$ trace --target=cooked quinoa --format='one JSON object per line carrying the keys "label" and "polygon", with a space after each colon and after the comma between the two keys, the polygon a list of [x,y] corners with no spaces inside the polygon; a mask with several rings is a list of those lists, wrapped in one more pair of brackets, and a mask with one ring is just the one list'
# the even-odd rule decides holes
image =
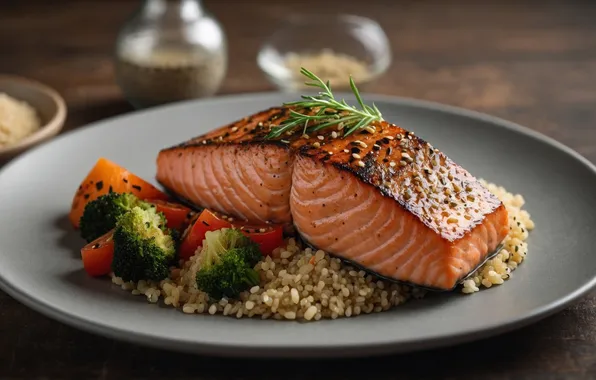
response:
{"label": "cooked quinoa", "polygon": [[[162,300],[164,304],[179,308],[186,314],[202,313],[230,315],[237,318],[258,316],[263,319],[316,320],[327,318],[347,317],[388,310],[413,298],[422,298],[425,294],[424,290],[379,279],[361,270],[356,269],[321,250],[301,247],[294,238],[289,238],[285,245],[273,251],[275,258],[267,256],[255,267],[261,278],[261,284],[241,294],[239,299],[210,300],[207,294],[197,289],[195,279],[198,268],[198,254],[182,264],[180,268],[172,268],[169,278],[158,283],[143,281],[137,283],[125,282],[119,277],[112,277],[112,282],[137,295],[144,295],[152,304]],[[461,292],[469,294],[479,291],[481,287],[489,287],[502,284],[523,261],[528,251],[526,240],[534,225],[528,212],[522,209],[524,202],[522,195],[514,195],[498,185],[481,182],[503,202],[509,212],[510,234],[505,238],[503,247],[497,255],[482,266],[461,285]]]}
{"label": "cooked quinoa", "polygon": [[524,260],[528,252],[528,245],[526,241],[530,231],[534,229],[534,224],[528,212],[522,208],[525,203],[523,196],[519,194],[515,195],[509,192],[504,188],[491,183],[481,180],[481,183],[485,186],[502,201],[508,211],[510,230],[503,242],[503,247],[497,255],[482,266],[463,283],[462,293],[473,293],[479,291],[481,287],[489,288],[494,285],[500,285],[511,276],[511,272],[515,270]]}

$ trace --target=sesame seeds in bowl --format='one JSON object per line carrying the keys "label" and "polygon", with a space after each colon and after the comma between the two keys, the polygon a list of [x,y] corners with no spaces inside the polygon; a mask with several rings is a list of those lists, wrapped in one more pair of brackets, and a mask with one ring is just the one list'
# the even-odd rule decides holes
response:
{"label": "sesame seeds in bowl", "polygon": [[0,164],[8,161],[24,151],[49,139],[60,131],[66,118],[66,106],[64,100],[56,91],[41,83],[28,79],[11,75],[0,75],[0,94],[3,94],[4,106],[0,112],[5,113],[0,118],[0,126],[3,130],[0,134],[4,134],[4,139],[0,139]]}
{"label": "sesame seeds in bowl", "polygon": [[349,89],[349,84],[346,78],[350,75],[363,86],[381,76],[391,64],[391,51],[388,38],[380,25],[375,21],[365,17],[345,14],[327,16],[307,14],[303,15],[295,15],[289,19],[265,41],[258,54],[257,63],[270,82],[283,91],[294,91],[304,88],[304,81],[299,73],[301,67],[309,67],[323,78],[332,82],[336,90]]}

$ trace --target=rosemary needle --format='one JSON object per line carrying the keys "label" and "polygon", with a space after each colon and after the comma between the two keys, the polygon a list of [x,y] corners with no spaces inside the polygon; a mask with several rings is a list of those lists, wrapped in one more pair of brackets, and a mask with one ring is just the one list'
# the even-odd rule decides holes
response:
{"label": "rosemary needle", "polygon": [[[289,131],[294,132],[301,127],[305,134],[341,124],[345,128],[344,136],[350,135],[359,129],[363,129],[374,121],[383,121],[382,114],[373,103],[372,107],[365,104],[351,76],[349,80],[350,86],[361,109],[347,104],[344,99],[337,100],[332,92],[329,81],[325,82],[305,68],[301,68],[301,73],[313,82],[304,82],[308,86],[316,87],[321,89],[317,96],[301,95],[302,100],[287,103],[283,105],[295,107],[290,112],[289,117],[278,126],[272,128],[266,138],[276,138]],[[299,112],[318,107],[317,113],[311,115]]]}

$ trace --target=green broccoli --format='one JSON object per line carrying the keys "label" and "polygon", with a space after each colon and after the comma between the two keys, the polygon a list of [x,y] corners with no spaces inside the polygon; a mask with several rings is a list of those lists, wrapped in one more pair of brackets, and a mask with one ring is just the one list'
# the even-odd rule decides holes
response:
{"label": "green broccoli", "polygon": [[146,209],[154,206],[141,200],[131,193],[119,193],[111,192],[97,198],[86,205],[80,220],[80,232],[83,239],[90,242],[103,235],[114,228],[119,218],[136,206]]}
{"label": "green broccoli", "polygon": [[176,258],[176,240],[166,226],[166,220],[163,214],[157,212],[155,208],[144,209],[136,206],[119,218],[113,235],[114,243],[114,253],[112,267],[114,274],[126,281],[152,280],[159,281],[169,276],[169,268]]}
{"label": "green broccoli", "polygon": [[262,258],[258,245],[236,229],[223,229],[207,232],[199,258],[200,269],[197,271],[196,278],[197,287],[207,293],[211,298],[218,299],[224,297],[235,298],[242,292],[259,283],[260,278],[254,267]]}

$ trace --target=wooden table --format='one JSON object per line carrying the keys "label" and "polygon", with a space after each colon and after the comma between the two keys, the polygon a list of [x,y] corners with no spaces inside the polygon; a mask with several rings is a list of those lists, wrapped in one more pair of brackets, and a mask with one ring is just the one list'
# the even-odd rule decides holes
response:
{"label": "wooden table", "polygon": [[[518,2],[484,1],[340,1],[211,0],[204,3],[223,23],[230,40],[230,69],[221,93],[236,93],[271,89],[256,66],[255,55],[260,43],[284,14],[303,9],[360,13],[376,18],[390,34],[395,60],[388,74],[368,90],[373,92],[422,98],[487,112],[520,123],[560,140],[596,163],[596,4],[580,1]],[[0,378],[64,378],[68,379],[171,378],[231,379],[235,378],[300,379],[319,375],[334,379],[353,378],[393,378],[510,379],[596,378],[596,299],[594,294],[567,310],[534,325],[503,336],[442,350],[391,357],[328,362],[296,361],[237,361],[210,359],[160,351],[113,341],[75,330],[32,311],[0,292]],[[137,1],[61,1],[57,2],[4,0],[0,6],[0,72],[25,75],[45,82],[59,90],[67,100],[69,111],[66,131],[96,120],[131,111],[114,82],[111,55],[117,29],[136,5]]]}

